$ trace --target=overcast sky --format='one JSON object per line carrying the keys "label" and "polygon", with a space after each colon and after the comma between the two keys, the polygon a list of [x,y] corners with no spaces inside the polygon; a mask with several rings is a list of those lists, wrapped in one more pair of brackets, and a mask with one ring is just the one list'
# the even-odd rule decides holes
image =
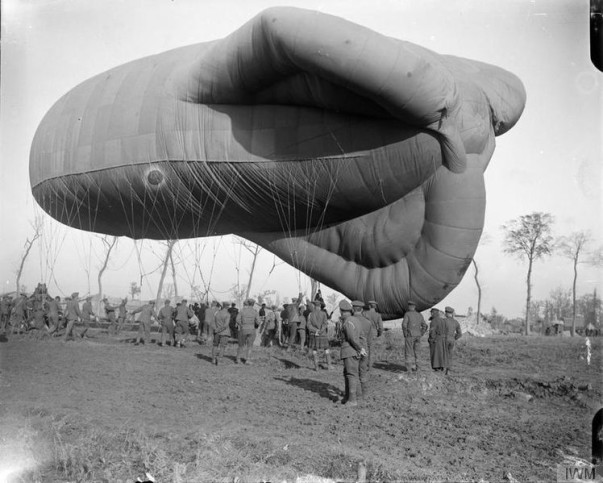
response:
{"label": "overcast sky", "polygon": [[[493,63],[517,74],[525,84],[528,99],[524,114],[514,129],[497,139],[497,147],[486,174],[487,204],[485,230],[487,237],[476,253],[484,292],[483,310],[494,308],[510,317],[523,314],[526,266],[502,253],[502,223],[537,210],[550,213],[555,217],[554,235],[565,235],[573,231],[591,230],[595,246],[602,244],[602,151],[603,76],[590,63],[588,45],[589,0],[518,0],[514,1],[452,0],[291,1],[245,0],[88,0],[3,0],[0,133],[0,244],[0,279],[4,290],[14,290],[15,274],[34,215],[41,212],[31,194],[28,169],[29,152],[34,132],[45,113],[59,97],[85,79],[127,61],[180,46],[224,37],[266,7],[278,5],[299,6],[337,15],[390,36],[414,42],[435,51]],[[52,294],[97,292],[96,276],[102,249],[99,237],[63,226],[45,217],[45,238],[33,248],[21,281],[30,291],[40,280],[48,283]],[[155,270],[164,249],[160,243],[146,241],[135,246],[131,240],[122,237],[103,280],[106,295],[126,296],[131,281],[142,282],[144,298],[154,297],[159,273]],[[210,277],[216,298],[225,297],[238,277],[246,284],[250,258],[231,238],[197,240],[200,264],[207,282]],[[263,252],[251,294],[268,289],[279,289],[282,298],[296,295],[299,288],[309,293],[309,280],[283,264],[274,267],[274,256]],[[571,288],[572,272],[571,262],[556,255],[536,264],[533,278],[534,298],[543,299],[556,287]],[[185,295],[190,295],[189,285],[202,283],[194,272],[193,241],[176,247],[178,289]],[[477,293],[471,268],[458,288],[439,305],[453,305],[460,313],[476,303]],[[603,289],[601,272],[585,265],[580,270],[578,294]],[[216,262],[210,276],[214,253]]]}

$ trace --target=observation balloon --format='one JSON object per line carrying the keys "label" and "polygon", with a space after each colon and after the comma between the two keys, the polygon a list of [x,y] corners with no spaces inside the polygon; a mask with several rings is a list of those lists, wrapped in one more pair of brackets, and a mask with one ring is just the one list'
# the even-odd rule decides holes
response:
{"label": "observation balloon", "polygon": [[498,67],[480,62],[436,53],[414,44],[391,38],[338,17],[296,8],[282,7],[265,10],[224,39],[179,48],[124,64],[94,77],[73,88],[50,109],[37,130],[30,154],[30,176],[33,194],[40,206],[58,221],[79,229],[134,238],[177,239],[235,233],[260,245],[307,274],[353,299],[377,300],[386,317],[401,316],[412,298],[421,311],[439,302],[460,282],[474,255],[483,228],[485,205],[484,173],[495,147],[495,137],[509,130],[519,119],[525,104],[525,90],[517,77]]}

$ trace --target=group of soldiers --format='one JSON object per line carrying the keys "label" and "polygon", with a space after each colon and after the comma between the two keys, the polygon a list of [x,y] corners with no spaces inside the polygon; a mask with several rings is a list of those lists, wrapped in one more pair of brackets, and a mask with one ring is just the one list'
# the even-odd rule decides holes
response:
{"label": "group of soldiers", "polygon": [[[104,298],[105,319],[109,321],[109,334],[116,334],[123,330],[127,318],[138,316],[138,335],[135,341],[136,346],[151,341],[151,326],[154,320],[160,325],[160,346],[184,347],[191,333],[195,335],[200,343],[212,343],[212,363],[217,366],[223,358],[226,347],[233,338],[238,341],[235,363],[252,364],[252,349],[259,331],[262,346],[277,345],[289,351],[297,348],[313,356],[314,370],[318,371],[323,355],[328,370],[332,369],[331,346],[339,345],[345,383],[345,395],[342,402],[352,407],[369,392],[368,377],[372,365],[375,341],[383,332],[383,322],[376,301],[341,301],[339,305],[340,319],[336,324],[330,323],[331,315],[327,311],[319,292],[314,300],[304,300],[301,294],[281,309],[263,304],[256,310],[256,300],[248,298],[240,311],[231,301],[213,302],[207,306],[189,305],[185,298],[174,307],[167,298],[162,308],[156,311],[155,301],[151,300],[133,310],[127,311],[127,299],[123,299],[119,305],[112,305]],[[75,292],[62,303],[59,297],[51,298],[40,285],[32,297],[22,294],[14,300],[3,297],[0,304],[0,334],[27,325],[27,329],[54,336],[64,328],[63,339],[75,338],[75,323],[79,321],[83,327],[78,336],[84,338],[92,322],[99,319],[93,310],[91,297],[86,297],[80,309],[79,293]],[[431,309],[430,326],[426,323],[413,301],[409,301],[402,323],[405,346],[405,364],[408,371],[415,372],[419,370],[420,339],[428,332],[431,366],[434,371],[448,373],[451,366],[455,342],[463,333],[451,307],[445,307],[444,314],[436,308]]]}

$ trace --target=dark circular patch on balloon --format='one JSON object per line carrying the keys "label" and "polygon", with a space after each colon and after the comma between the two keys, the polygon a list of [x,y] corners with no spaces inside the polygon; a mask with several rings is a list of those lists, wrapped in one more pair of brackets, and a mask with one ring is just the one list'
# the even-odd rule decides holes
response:
{"label": "dark circular patch on balloon", "polygon": [[158,170],[151,170],[147,175],[147,179],[150,185],[158,186],[164,180],[164,176],[162,172]]}

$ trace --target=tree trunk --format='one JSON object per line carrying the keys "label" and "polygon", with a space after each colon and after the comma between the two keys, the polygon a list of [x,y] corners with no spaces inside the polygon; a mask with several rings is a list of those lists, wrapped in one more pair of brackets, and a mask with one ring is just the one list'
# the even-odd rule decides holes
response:
{"label": "tree trunk", "polygon": [[97,278],[98,286],[99,300],[98,304],[97,311],[100,312],[100,303],[103,297],[102,286],[102,277],[107,267],[111,252],[117,242],[118,239],[115,235],[111,243],[108,242],[106,238],[107,237],[103,238],[103,243],[107,248],[106,254],[103,265],[102,265]]}
{"label": "tree trunk", "polygon": [[156,299],[155,305],[158,307],[160,303],[161,294],[165,277],[167,270],[169,261],[171,257],[172,250],[176,240],[169,240],[168,243],[167,250],[163,265],[162,272],[159,283]]}
{"label": "tree trunk", "polygon": [[478,298],[476,320],[476,325],[479,325],[481,316],[481,304],[482,292],[480,284],[478,278],[478,268],[477,264],[474,259],[472,261],[474,266],[475,272],[474,277],[478,291]]}
{"label": "tree trunk", "polygon": [[578,271],[577,269],[578,259],[577,255],[574,259],[574,275],[572,291],[572,323],[571,336],[575,336],[576,326],[576,288]]}
{"label": "tree trunk", "polygon": [[174,289],[174,296],[178,298],[178,292],[175,267],[173,260],[173,255],[171,251],[170,253],[170,262],[171,266],[173,283]]}
{"label": "tree trunk", "polygon": [[36,240],[40,236],[37,232],[34,236],[31,241],[27,238],[25,245],[26,249],[24,254],[21,260],[19,268],[17,272],[16,285],[17,296],[20,292],[20,280],[25,262],[33,245]]}
{"label": "tree trunk", "polygon": [[248,281],[245,298],[248,299],[250,294],[253,277],[257,259],[258,254],[261,249],[260,247],[256,245],[255,249],[256,250],[252,252],[253,254],[253,259]]}
{"label": "tree trunk", "polygon": [[531,290],[531,276],[533,259],[530,256],[529,261],[527,276],[527,288],[526,311],[526,321],[525,325],[526,335],[530,335],[530,314]]}

